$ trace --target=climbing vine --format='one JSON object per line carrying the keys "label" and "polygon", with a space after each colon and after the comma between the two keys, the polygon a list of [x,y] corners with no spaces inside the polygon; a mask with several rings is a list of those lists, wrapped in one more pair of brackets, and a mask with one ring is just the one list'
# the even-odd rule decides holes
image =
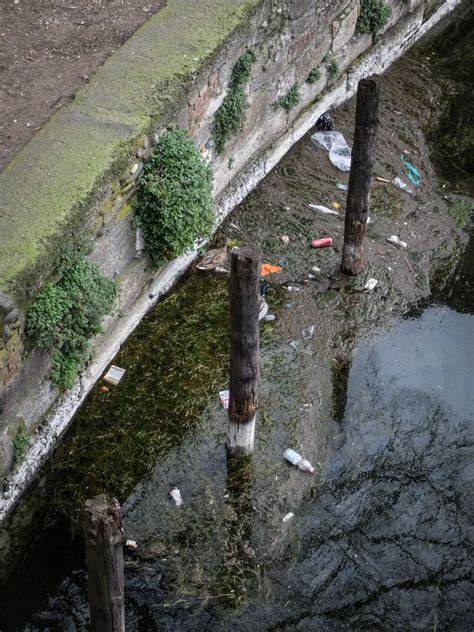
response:
{"label": "climbing vine", "polygon": [[391,13],[391,8],[382,0],[361,0],[360,5],[361,9],[357,24],[357,30],[362,33],[371,33],[374,35],[382,29],[387,23]]}
{"label": "climbing vine", "polygon": [[180,255],[193,245],[198,238],[203,238],[209,235],[213,225],[212,202],[212,170],[202,159],[196,148],[184,130],[174,130],[166,133],[162,136],[154,153],[145,166],[145,171],[140,183],[135,203],[136,213],[136,222],[143,230],[145,242],[145,249],[153,264],[157,265]]}
{"label": "climbing vine", "polygon": [[69,250],[64,253],[60,259],[58,270],[59,280],[56,284],[48,283],[37,296],[27,315],[27,333],[38,347],[45,349],[51,354],[52,360],[50,375],[51,381],[62,390],[71,386],[78,372],[88,361],[90,354],[90,339],[101,330],[100,324],[102,317],[112,309],[116,294],[115,284],[101,274],[95,265],[86,259],[84,250]]}
{"label": "climbing vine", "polygon": [[252,67],[256,60],[256,57],[253,51],[248,50],[239,58],[232,71],[228,91],[221,105],[215,115],[213,127],[213,136],[218,153],[222,153],[226,142],[241,129],[244,119],[245,112],[247,105],[247,99],[244,90],[244,86],[249,82]]}

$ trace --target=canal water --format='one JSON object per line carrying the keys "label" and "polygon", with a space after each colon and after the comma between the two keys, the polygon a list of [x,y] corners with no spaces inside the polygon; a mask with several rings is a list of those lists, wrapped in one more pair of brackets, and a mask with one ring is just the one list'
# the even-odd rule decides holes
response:
{"label": "canal water", "polygon": [[[217,404],[217,392],[226,385],[228,349],[226,279],[189,274],[141,324],[114,361],[128,370],[118,388],[91,394],[56,451],[0,536],[0,545],[13,551],[6,583],[0,588],[0,628],[3,632],[85,630],[88,622],[86,573],[80,531],[80,515],[84,499],[106,490],[123,502],[126,535],[138,541],[138,551],[126,551],[127,630],[319,630],[323,631],[394,630],[470,630],[474,628],[472,563],[474,359],[474,244],[472,239],[453,268],[438,277],[429,296],[408,310],[391,308],[362,335],[349,329],[351,320],[366,295],[340,292],[335,281],[316,295],[319,307],[328,305],[312,341],[310,299],[303,322],[296,315],[297,298],[273,286],[268,297],[278,323],[294,310],[294,320],[282,331],[270,323],[263,324],[260,415],[255,456],[240,463],[228,462],[224,451],[225,415]],[[457,86],[473,91],[466,72],[469,36],[456,34],[457,46],[446,47],[447,38],[429,53],[441,76],[458,74]],[[473,195],[467,150],[444,170],[445,129],[433,138],[440,178],[455,192]],[[306,452],[318,470],[314,478],[289,467],[282,459],[282,449],[291,446]],[[340,299],[347,326],[332,342],[335,303]],[[185,503],[175,509],[168,491],[178,485]],[[228,220],[243,225],[245,209]],[[444,108],[443,125],[453,117],[453,109]],[[465,129],[472,134],[470,118],[463,113]],[[333,362],[325,373],[320,367],[323,359]],[[324,331],[331,338],[322,354]],[[294,337],[295,321],[304,333]],[[289,511],[296,515],[283,523],[282,519]]]}

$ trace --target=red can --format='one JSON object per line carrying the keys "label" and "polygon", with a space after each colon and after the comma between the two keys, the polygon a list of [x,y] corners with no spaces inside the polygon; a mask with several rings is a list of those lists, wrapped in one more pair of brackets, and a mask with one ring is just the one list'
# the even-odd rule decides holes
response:
{"label": "red can", "polygon": [[311,246],[314,248],[318,248],[322,247],[331,246],[333,242],[331,237],[322,237],[324,238],[314,239],[311,242]]}

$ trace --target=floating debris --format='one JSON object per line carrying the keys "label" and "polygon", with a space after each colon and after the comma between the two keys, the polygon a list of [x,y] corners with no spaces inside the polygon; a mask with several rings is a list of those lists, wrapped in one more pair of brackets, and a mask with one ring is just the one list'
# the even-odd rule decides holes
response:
{"label": "floating debris", "polygon": [[229,404],[229,400],[230,394],[229,390],[222,390],[224,391],[219,391],[219,397],[221,405],[224,409],[228,409]]}
{"label": "floating debris", "polygon": [[324,237],[322,238],[314,239],[311,241],[311,245],[313,248],[317,248],[331,246],[333,242],[331,237]]}
{"label": "floating debris", "polygon": [[311,204],[311,202],[308,206],[313,209],[318,210],[324,214],[339,215],[337,211],[330,209],[326,206]]}
{"label": "floating debris", "polygon": [[176,505],[176,507],[180,507],[183,503],[183,502],[179,488],[175,488],[170,491],[170,495],[174,501]]}
{"label": "floating debris", "polygon": [[102,379],[107,382],[113,385],[117,385],[121,380],[126,371],[127,370],[111,364],[111,366]]}
{"label": "floating debris", "polygon": [[377,286],[379,282],[377,279],[373,278],[369,278],[366,283],[364,287],[365,290],[371,291]]}
{"label": "floating debris", "polygon": [[402,248],[407,248],[407,243],[399,238],[398,236],[394,235],[391,236],[387,238],[387,242],[391,243]]}
{"label": "floating debris", "polygon": [[300,470],[305,471],[312,473],[314,472],[314,468],[309,461],[305,459],[298,453],[294,450],[289,448],[284,451],[284,458],[292,464],[297,466]]}

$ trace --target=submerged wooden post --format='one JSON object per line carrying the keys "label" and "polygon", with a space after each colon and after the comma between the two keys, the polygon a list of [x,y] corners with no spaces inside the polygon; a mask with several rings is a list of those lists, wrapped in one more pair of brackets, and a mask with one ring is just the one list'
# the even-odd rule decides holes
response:
{"label": "submerged wooden post", "polygon": [[101,494],[85,503],[84,535],[88,575],[88,588],[91,623],[91,632],[125,632],[123,540],[121,522],[120,505],[116,499],[109,500],[105,495]]}
{"label": "submerged wooden post", "polygon": [[371,175],[374,161],[376,136],[378,121],[378,116],[380,85],[379,78],[377,76],[361,80],[358,85],[357,96],[355,130],[346,207],[344,239],[342,262],[342,271],[348,274],[355,275],[359,274],[363,268],[363,241],[365,233],[368,214]]}
{"label": "submerged wooden post", "polygon": [[227,447],[229,455],[244,455],[252,452],[254,445],[255,421],[258,397],[259,339],[259,320],[260,300],[259,283],[262,255],[260,247],[252,249],[235,249],[231,256],[230,297],[230,379],[229,388],[230,392],[228,413],[229,421]]}

